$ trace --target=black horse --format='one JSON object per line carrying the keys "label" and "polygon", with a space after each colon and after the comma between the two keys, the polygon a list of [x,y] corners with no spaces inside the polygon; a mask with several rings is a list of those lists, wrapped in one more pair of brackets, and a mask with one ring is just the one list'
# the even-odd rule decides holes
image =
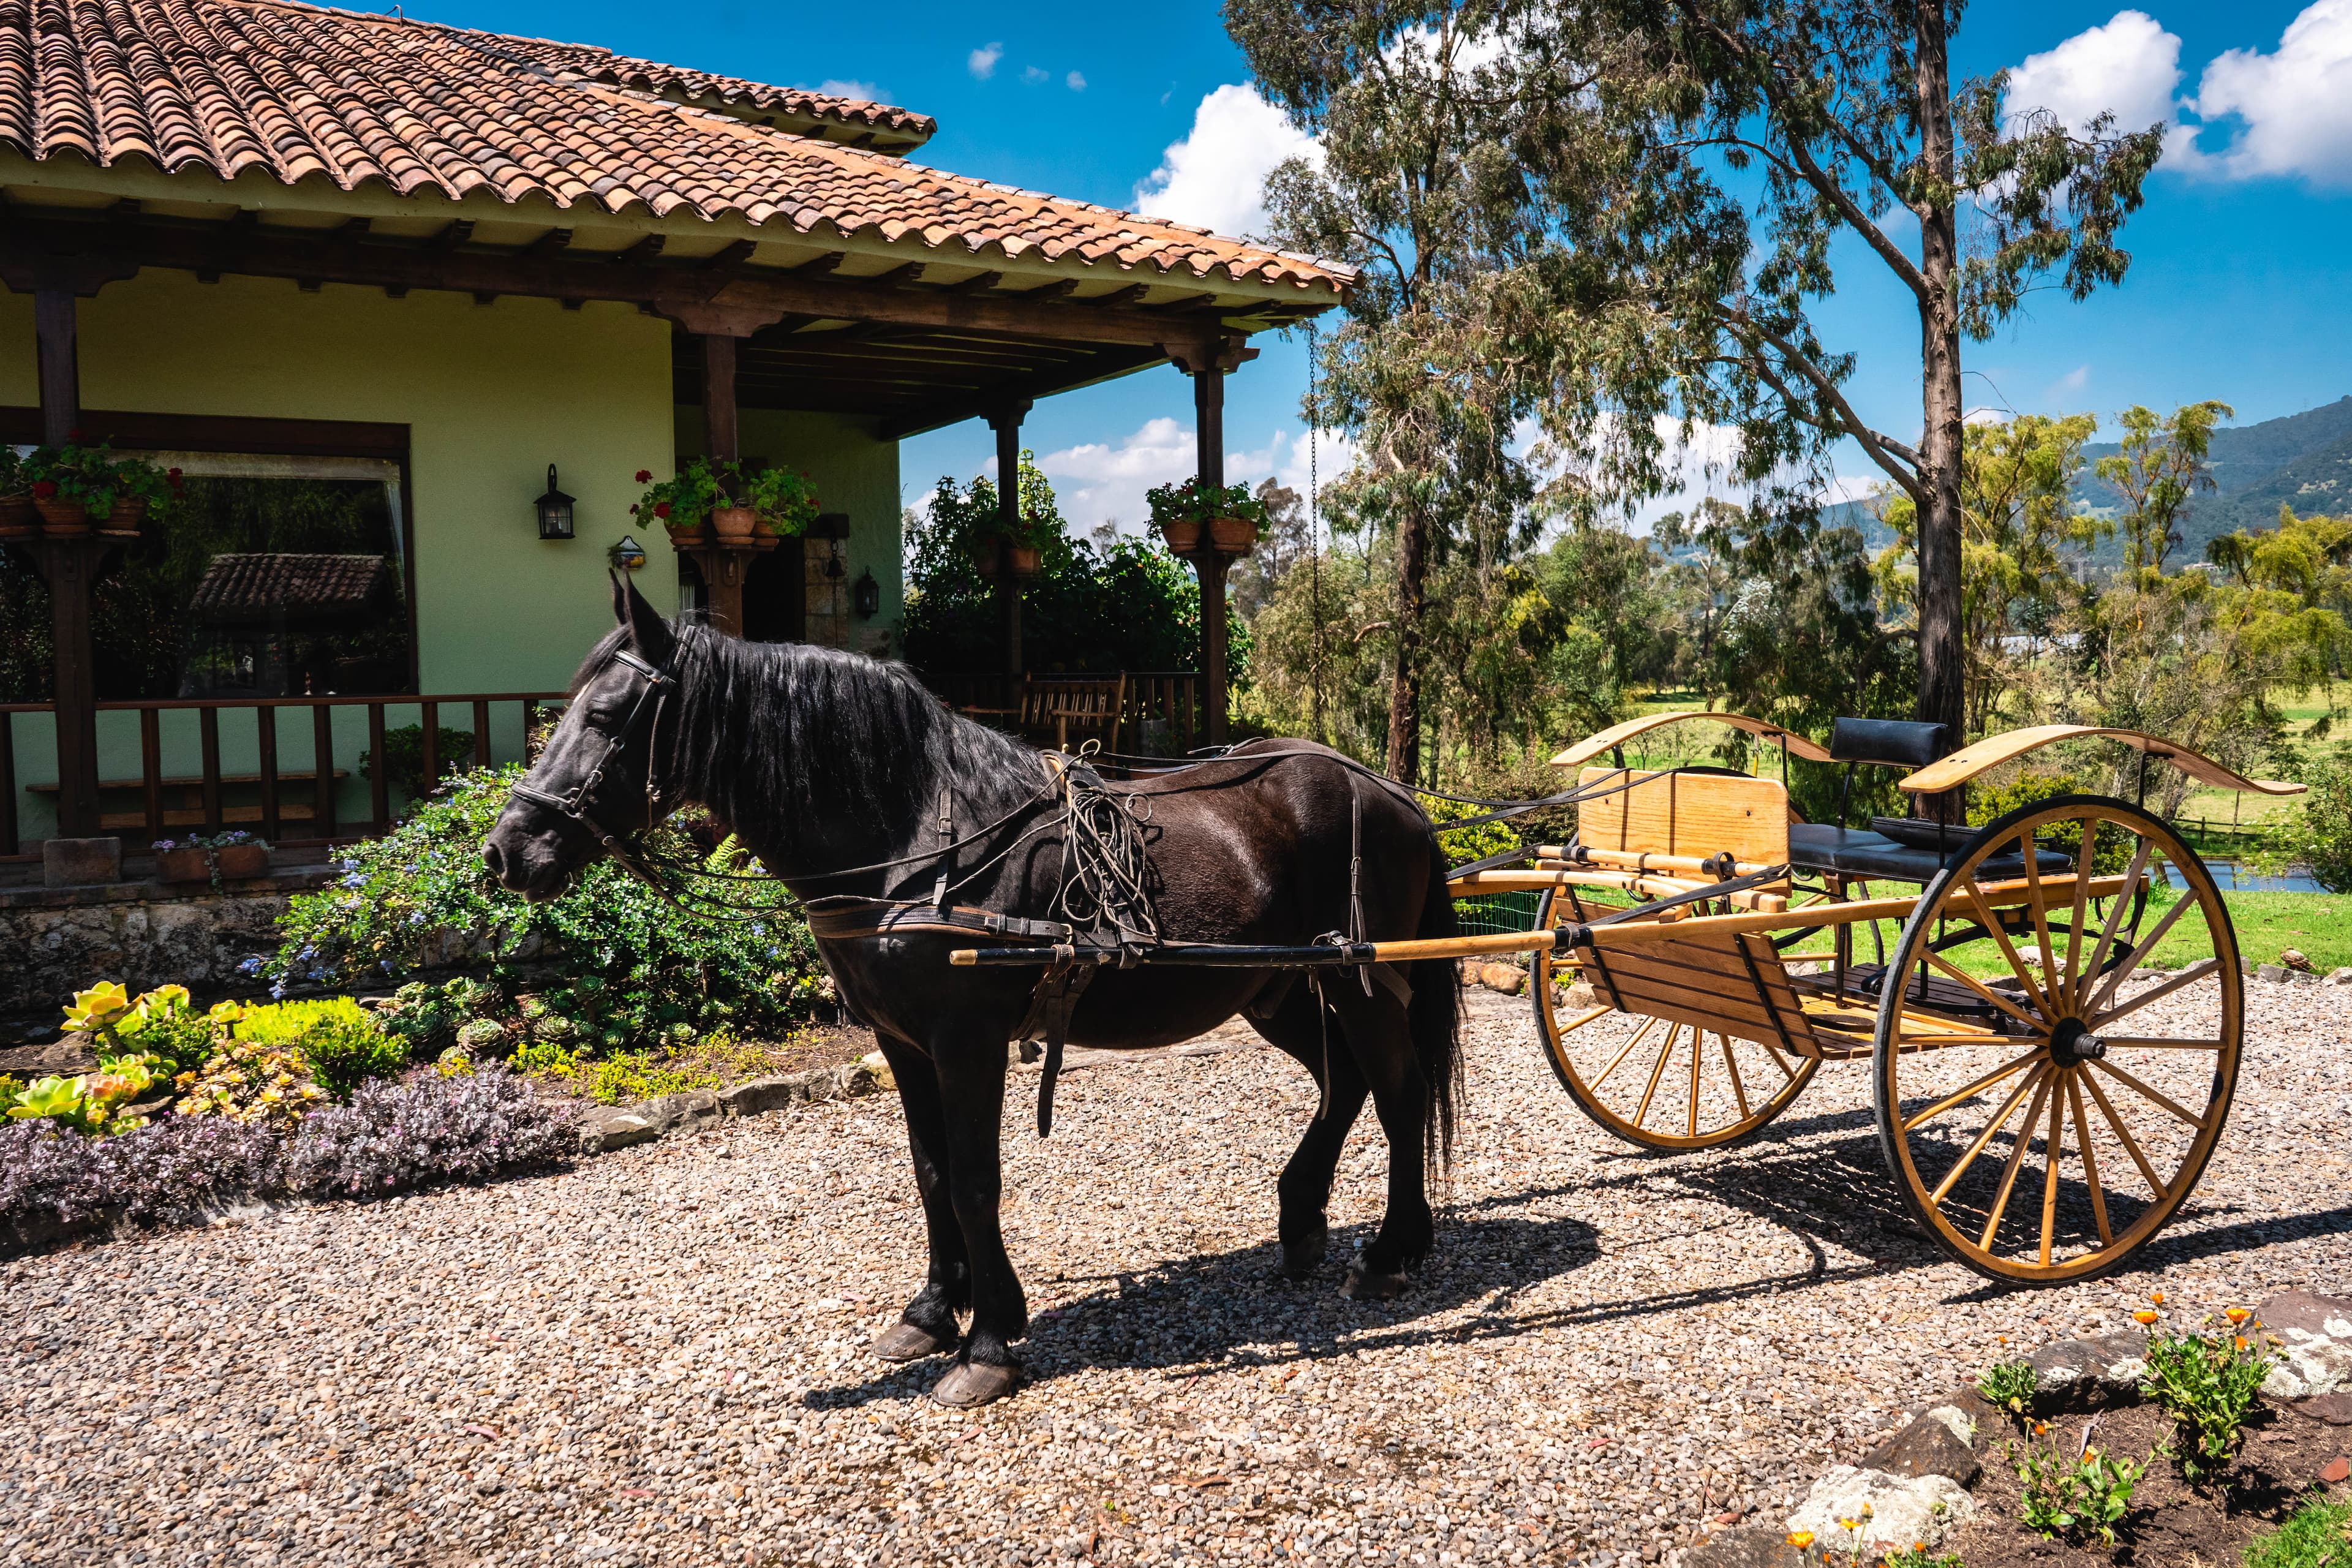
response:
{"label": "black horse", "polygon": [[[535,900],[557,893],[601,851],[630,855],[630,837],[680,804],[700,803],[800,897],[814,900],[819,947],[846,1005],[873,1026],[898,1082],[929,1235],[929,1280],[875,1348],[886,1359],[910,1360],[956,1345],[960,1312],[971,1323],[933,1396],[949,1405],[982,1404],[1015,1387],[1028,1309],[999,1230],[1000,1145],[1009,1042],[1028,1018],[1039,969],[950,967],[950,951],[1007,941],[918,918],[886,926],[892,906],[947,906],[1034,921],[1060,918],[1068,815],[1046,757],[948,710],[903,668],[809,646],[747,644],[691,623],[668,624],[616,579],[617,629],[582,665],[570,710],[484,844],[485,862],[506,887]],[[1078,996],[1067,1037],[1083,1046],[1130,1049],[1181,1042],[1246,1009],[1256,1030],[1316,1076],[1323,1102],[1278,1182],[1284,1273],[1306,1279],[1325,1265],[1327,1204],[1342,1142],[1370,1092],[1390,1148],[1386,1215],[1343,1288],[1359,1298],[1395,1295],[1433,1241],[1424,1178],[1449,1156],[1459,1069],[1459,994],[1450,961],[1432,961],[1373,985],[1343,970],[1319,985],[1273,971],[1106,966]],[[1370,941],[1449,935],[1457,929],[1430,821],[1406,792],[1307,742],[1244,744],[1223,757],[1113,787],[1141,832],[1159,933],[1180,942],[1298,945],[1341,930]]]}

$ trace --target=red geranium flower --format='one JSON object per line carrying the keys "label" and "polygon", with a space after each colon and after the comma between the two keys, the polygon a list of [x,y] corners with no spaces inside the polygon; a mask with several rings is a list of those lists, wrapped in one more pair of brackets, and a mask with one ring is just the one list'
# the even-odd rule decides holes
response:
{"label": "red geranium flower", "polygon": [[78,443],[84,441],[87,437],[87,434],[84,429],[77,427],[68,429],[68,441]]}
{"label": "red geranium flower", "polygon": [[36,499],[44,500],[55,499],[59,489],[55,481],[43,479],[35,482],[32,488],[32,493]]}
{"label": "red geranium flower", "polygon": [[650,482],[652,476],[650,470],[640,469],[635,474],[635,482],[642,484]]}
{"label": "red geranium flower", "polygon": [[656,503],[655,513],[656,517],[665,520],[670,518],[672,508],[669,502],[664,501]]}
{"label": "red geranium flower", "polygon": [[181,486],[183,479],[183,470],[179,468],[175,467],[168,469],[165,476],[168,483],[176,489]]}

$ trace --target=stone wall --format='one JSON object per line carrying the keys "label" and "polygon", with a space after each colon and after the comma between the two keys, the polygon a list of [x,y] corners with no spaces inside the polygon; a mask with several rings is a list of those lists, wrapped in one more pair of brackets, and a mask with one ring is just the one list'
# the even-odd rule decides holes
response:
{"label": "stone wall", "polygon": [[327,874],[286,874],[235,884],[225,893],[188,896],[154,883],[56,889],[17,889],[0,893],[0,1018],[52,1024],[71,994],[101,979],[120,980],[133,992],[163,984],[183,984],[202,995],[227,991],[241,980],[236,966],[250,955],[276,949],[276,924],[293,893],[317,886]]}

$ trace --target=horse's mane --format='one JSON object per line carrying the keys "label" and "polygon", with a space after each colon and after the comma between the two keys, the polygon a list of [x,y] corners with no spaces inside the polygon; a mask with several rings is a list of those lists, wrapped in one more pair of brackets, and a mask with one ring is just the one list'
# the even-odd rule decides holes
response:
{"label": "horse's mane", "polygon": [[[777,852],[796,858],[816,834],[836,837],[845,823],[893,842],[935,819],[940,790],[953,789],[959,833],[1013,808],[1036,791],[1041,776],[1033,749],[951,712],[903,665],[811,645],[749,643],[683,618],[671,626],[677,642],[669,662],[679,686],[674,714],[662,722],[667,745],[662,777],[667,792],[701,802],[719,818],[766,839]],[[617,629],[592,653],[583,673],[600,668],[626,635]]]}

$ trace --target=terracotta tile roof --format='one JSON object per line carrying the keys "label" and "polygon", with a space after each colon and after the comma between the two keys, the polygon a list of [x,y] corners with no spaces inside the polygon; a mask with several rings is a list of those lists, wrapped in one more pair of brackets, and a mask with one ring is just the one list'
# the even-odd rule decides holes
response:
{"label": "terracotta tile roof", "polygon": [[230,179],[257,169],[293,187],[308,182],[459,198],[485,191],[509,204],[542,197],[559,208],[743,222],[794,237],[864,237],[962,259],[992,257],[1331,289],[1352,281],[1349,268],[1123,212],[971,180],[662,97],[669,91],[728,101],[837,105],[842,117],[905,113],[615,57],[604,51],[271,0],[0,0],[0,142],[36,160],[75,156],[103,167],[147,165]]}
{"label": "terracotta tile roof", "polygon": [[272,620],[281,615],[291,620],[368,609],[390,593],[391,578],[384,557],[373,555],[289,553],[231,553],[213,556],[190,601],[190,615],[200,623],[218,624]]}

